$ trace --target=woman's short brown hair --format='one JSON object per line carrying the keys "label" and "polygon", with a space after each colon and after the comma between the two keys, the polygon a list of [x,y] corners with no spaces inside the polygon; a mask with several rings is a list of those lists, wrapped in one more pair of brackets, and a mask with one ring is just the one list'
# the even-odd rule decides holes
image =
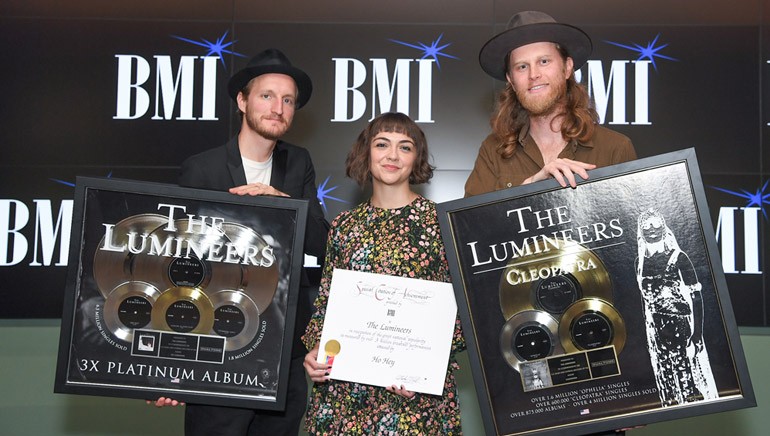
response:
{"label": "woman's short brown hair", "polygon": [[373,179],[370,170],[370,146],[373,139],[381,132],[401,133],[410,138],[414,143],[416,151],[416,159],[409,178],[409,184],[419,184],[428,182],[432,178],[435,167],[430,165],[427,141],[423,132],[412,119],[403,113],[393,112],[386,112],[373,119],[359,135],[348,154],[346,161],[346,175],[362,186]]}

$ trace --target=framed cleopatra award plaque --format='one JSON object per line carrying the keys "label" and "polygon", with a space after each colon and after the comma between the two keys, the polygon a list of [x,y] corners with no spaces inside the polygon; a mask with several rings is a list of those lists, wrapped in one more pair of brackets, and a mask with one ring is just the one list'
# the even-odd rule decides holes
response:
{"label": "framed cleopatra award plaque", "polygon": [[184,188],[170,185],[107,179],[77,178],[70,255],[55,384],[55,392],[153,399],[163,396],[187,402],[278,410],[284,409],[302,260],[308,201],[288,198],[239,196],[228,193]]}
{"label": "framed cleopatra award plaque", "polygon": [[689,149],[590,171],[575,189],[561,187],[554,179],[439,204],[439,216],[486,433],[490,435],[549,434],[585,434],[752,406],[756,404],[717,249],[694,151]]}

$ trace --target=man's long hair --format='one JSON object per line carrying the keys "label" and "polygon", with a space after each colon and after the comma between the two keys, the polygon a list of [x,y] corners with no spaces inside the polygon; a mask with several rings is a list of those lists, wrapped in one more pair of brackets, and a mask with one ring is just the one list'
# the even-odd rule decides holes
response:
{"label": "man's long hair", "polygon": [[[566,94],[561,100],[563,111],[553,119],[553,123],[561,123],[562,136],[568,141],[575,139],[579,141],[586,141],[592,137],[595,127],[599,120],[598,114],[591,104],[590,97],[584,87],[576,82],[572,73],[567,80],[566,87]],[[490,121],[493,132],[501,140],[498,151],[504,159],[513,156],[519,133],[529,122],[529,112],[521,104],[511,84],[507,82],[505,88],[498,96],[497,108]],[[557,49],[565,62],[568,56],[565,50],[557,44]],[[508,65],[508,58],[505,59],[506,65]]]}

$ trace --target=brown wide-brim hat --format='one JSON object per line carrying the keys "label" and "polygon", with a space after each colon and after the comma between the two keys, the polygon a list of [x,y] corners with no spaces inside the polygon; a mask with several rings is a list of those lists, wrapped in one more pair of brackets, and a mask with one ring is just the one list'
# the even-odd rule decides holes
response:
{"label": "brown wide-brim hat", "polygon": [[507,30],[498,34],[489,40],[482,48],[479,54],[479,61],[483,70],[495,79],[506,81],[506,75],[508,68],[506,61],[507,57],[512,50],[525,45],[538,42],[552,42],[557,43],[564,48],[573,60],[575,71],[584,65],[592,51],[592,43],[590,37],[582,30],[573,26],[556,22],[554,18],[542,12],[536,11],[524,11],[514,15],[509,22]]}
{"label": "brown wide-brim hat", "polygon": [[284,53],[277,49],[272,48],[263,51],[252,58],[245,67],[233,75],[228,82],[228,92],[232,99],[237,102],[237,95],[253,78],[261,75],[270,73],[283,74],[290,76],[295,82],[298,90],[298,94],[296,104],[296,109],[303,107],[308,101],[312,93],[312,82],[308,75],[300,69],[293,66]]}

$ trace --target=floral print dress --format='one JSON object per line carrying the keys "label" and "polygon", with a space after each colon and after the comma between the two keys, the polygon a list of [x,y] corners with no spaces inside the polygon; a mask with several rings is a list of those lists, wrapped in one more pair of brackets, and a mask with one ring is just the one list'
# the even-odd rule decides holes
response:
{"label": "floral print dress", "polygon": [[[411,203],[399,209],[383,209],[374,207],[368,201],[351,210],[343,212],[333,221],[327,249],[327,256],[318,297],[315,303],[316,311],[309,324],[303,339],[308,349],[314,348],[321,336],[333,269],[337,268],[445,282],[450,282],[448,266],[438,224],[435,203],[419,196]],[[415,398],[407,399],[380,387],[343,381],[331,380],[313,386],[305,423],[308,433],[315,435],[461,435],[460,414],[454,372],[458,367],[454,354],[465,349],[459,318],[456,322],[443,396],[416,393]]]}

